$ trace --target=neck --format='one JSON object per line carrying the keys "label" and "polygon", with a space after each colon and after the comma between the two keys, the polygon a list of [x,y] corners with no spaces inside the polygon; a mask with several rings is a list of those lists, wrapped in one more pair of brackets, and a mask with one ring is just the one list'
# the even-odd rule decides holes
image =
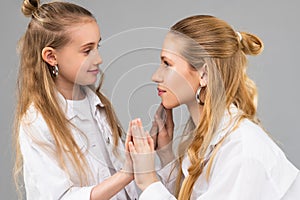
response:
{"label": "neck", "polygon": [[84,98],[85,96],[84,92],[81,90],[81,86],[77,84],[63,85],[58,83],[60,82],[58,81],[55,82],[58,91],[67,99],[70,100],[80,100]]}
{"label": "neck", "polygon": [[201,106],[195,101],[192,102],[188,104],[186,104],[189,111],[191,118],[192,116],[193,124],[194,122],[195,126],[199,126],[200,116],[203,110],[203,106]]}

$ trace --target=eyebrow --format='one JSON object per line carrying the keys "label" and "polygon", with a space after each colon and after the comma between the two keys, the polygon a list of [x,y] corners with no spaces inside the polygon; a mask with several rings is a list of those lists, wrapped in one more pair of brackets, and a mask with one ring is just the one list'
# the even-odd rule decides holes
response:
{"label": "eyebrow", "polygon": [[167,58],[168,59],[167,57],[163,56],[161,56],[161,60],[163,60]]}
{"label": "eyebrow", "polygon": [[166,60],[170,62],[171,62],[173,61],[169,58],[165,56],[161,56],[161,60]]}
{"label": "eyebrow", "polygon": [[[90,42],[90,43],[85,44],[80,47],[83,48],[88,46],[91,46],[95,44],[94,42]],[[98,43],[102,40],[101,36],[98,42]]]}

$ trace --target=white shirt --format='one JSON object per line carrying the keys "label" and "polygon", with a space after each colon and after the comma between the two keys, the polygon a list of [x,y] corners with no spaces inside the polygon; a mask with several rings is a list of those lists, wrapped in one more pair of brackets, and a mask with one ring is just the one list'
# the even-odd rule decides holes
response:
{"label": "white shirt", "polygon": [[106,144],[104,144],[108,141],[103,141],[107,138],[103,138],[103,135],[102,135],[100,130],[97,123],[92,114],[90,103],[86,95],[85,98],[81,100],[66,100],[68,108],[73,110],[74,112],[78,117],[74,118],[73,122],[79,130],[86,134],[85,134],[87,142],[87,144],[89,147],[89,151],[99,162],[99,163],[105,167],[109,167],[111,174],[110,172],[111,175],[115,173],[116,172],[112,164],[107,151]]}
{"label": "white shirt", "polygon": [[[119,171],[122,167],[122,161],[113,154],[113,137],[103,109],[97,109],[97,106],[103,107],[104,106],[94,92],[89,87],[84,87],[84,89],[90,108],[76,109],[59,94],[58,95],[61,105],[65,112],[67,119],[69,120],[85,133],[86,137],[81,134],[79,130],[72,128],[72,134],[78,146],[84,153],[85,158],[91,171],[88,182],[88,186],[84,187],[80,187],[80,181],[72,167],[69,175],[59,166],[54,152],[55,144],[48,127],[42,115],[37,111],[32,104],[21,122],[19,138],[21,150],[23,157],[23,166],[24,178],[27,200],[55,200],[59,199],[82,200],[89,200],[91,191],[94,186],[102,182],[106,179],[111,176],[110,166],[115,171]],[[138,195],[133,181],[124,188],[131,199],[137,199]],[[114,200],[121,200],[126,199],[124,189],[112,198]],[[120,154],[124,153],[121,139],[118,147]],[[91,116],[95,123],[91,123],[91,117],[85,113],[87,109],[91,111]],[[71,164],[67,162],[66,165],[70,167]]]}
{"label": "white shirt", "polygon": [[[239,127],[229,134],[220,148],[214,159],[210,174],[209,181],[206,181],[206,177],[207,165],[204,169],[203,172],[196,181],[193,188],[191,196],[191,200],[278,200],[300,200],[300,177],[299,170],[289,162],[283,152],[261,128],[249,120],[245,119],[240,123]],[[160,181],[152,184],[144,190],[140,197],[140,200],[155,200],[176,199],[164,186]],[[226,112],[221,123],[219,130],[211,142],[206,156],[209,157],[209,152],[213,146],[219,142],[233,126],[235,117],[238,115],[237,107],[231,106],[231,116]],[[185,177],[188,177],[188,169],[191,163],[186,155],[182,165],[182,170]]]}

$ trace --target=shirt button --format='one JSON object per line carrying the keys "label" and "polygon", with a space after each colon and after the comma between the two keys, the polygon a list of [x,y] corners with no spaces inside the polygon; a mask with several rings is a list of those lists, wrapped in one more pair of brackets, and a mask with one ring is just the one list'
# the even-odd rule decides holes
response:
{"label": "shirt button", "polygon": [[107,144],[110,144],[110,138],[108,137],[106,141]]}

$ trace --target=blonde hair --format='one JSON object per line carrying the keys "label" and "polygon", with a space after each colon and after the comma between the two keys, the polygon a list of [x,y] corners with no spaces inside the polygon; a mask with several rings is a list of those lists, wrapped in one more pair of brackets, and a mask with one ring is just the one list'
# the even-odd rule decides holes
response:
{"label": "blonde hair", "polygon": [[[61,48],[70,41],[68,30],[70,27],[93,20],[97,21],[90,12],[82,7],[71,3],[63,2],[55,2],[47,3],[40,5],[40,0],[24,0],[22,8],[23,15],[32,18],[25,33],[19,42],[20,64],[17,83],[17,104],[15,116],[14,138],[14,142],[16,157],[14,169],[14,175],[16,184],[18,190],[20,183],[20,175],[22,171],[23,162],[18,139],[22,119],[26,113],[30,105],[34,105],[36,109],[43,117],[53,137],[56,147],[55,151],[60,165],[68,174],[65,158],[69,160],[79,177],[82,185],[87,184],[87,174],[86,170],[87,164],[84,156],[73,137],[70,128],[74,125],[69,122],[61,108],[56,97],[57,93],[54,81],[49,70],[50,66],[42,59],[41,53],[43,48],[48,46],[57,49]],[[113,135],[115,147],[118,146],[118,139],[122,134],[122,129],[110,102],[100,91],[101,85],[103,81],[103,76],[101,76],[100,84],[97,88],[90,86],[103,103],[109,125],[110,125]],[[69,149],[69,153],[65,154],[63,149]]]}
{"label": "blonde hair", "polygon": [[263,43],[258,37],[252,34],[244,32],[240,32],[242,38],[240,38],[233,28],[225,22],[215,17],[206,15],[198,15],[183,19],[171,27],[170,33],[184,41],[182,49],[180,51],[181,55],[187,60],[194,69],[199,69],[205,64],[207,65],[208,75],[208,83],[204,91],[205,97],[203,111],[201,114],[199,124],[193,131],[193,138],[183,151],[181,146],[179,161],[182,162],[183,155],[180,154],[187,149],[191,165],[188,170],[189,176],[185,178],[180,189],[182,177],[182,171],[180,170],[177,180],[176,192],[179,200],[183,200],[190,199],[194,184],[202,172],[207,162],[208,167],[206,177],[208,180],[212,162],[224,139],[218,143],[208,161],[204,160],[204,156],[224,114],[225,110],[229,110],[230,105],[234,104],[242,113],[239,117],[236,127],[242,119],[247,118],[259,125],[259,121],[256,116],[257,106],[257,90],[255,84],[246,74],[247,62],[246,54],[251,55],[258,55],[263,49]]}

